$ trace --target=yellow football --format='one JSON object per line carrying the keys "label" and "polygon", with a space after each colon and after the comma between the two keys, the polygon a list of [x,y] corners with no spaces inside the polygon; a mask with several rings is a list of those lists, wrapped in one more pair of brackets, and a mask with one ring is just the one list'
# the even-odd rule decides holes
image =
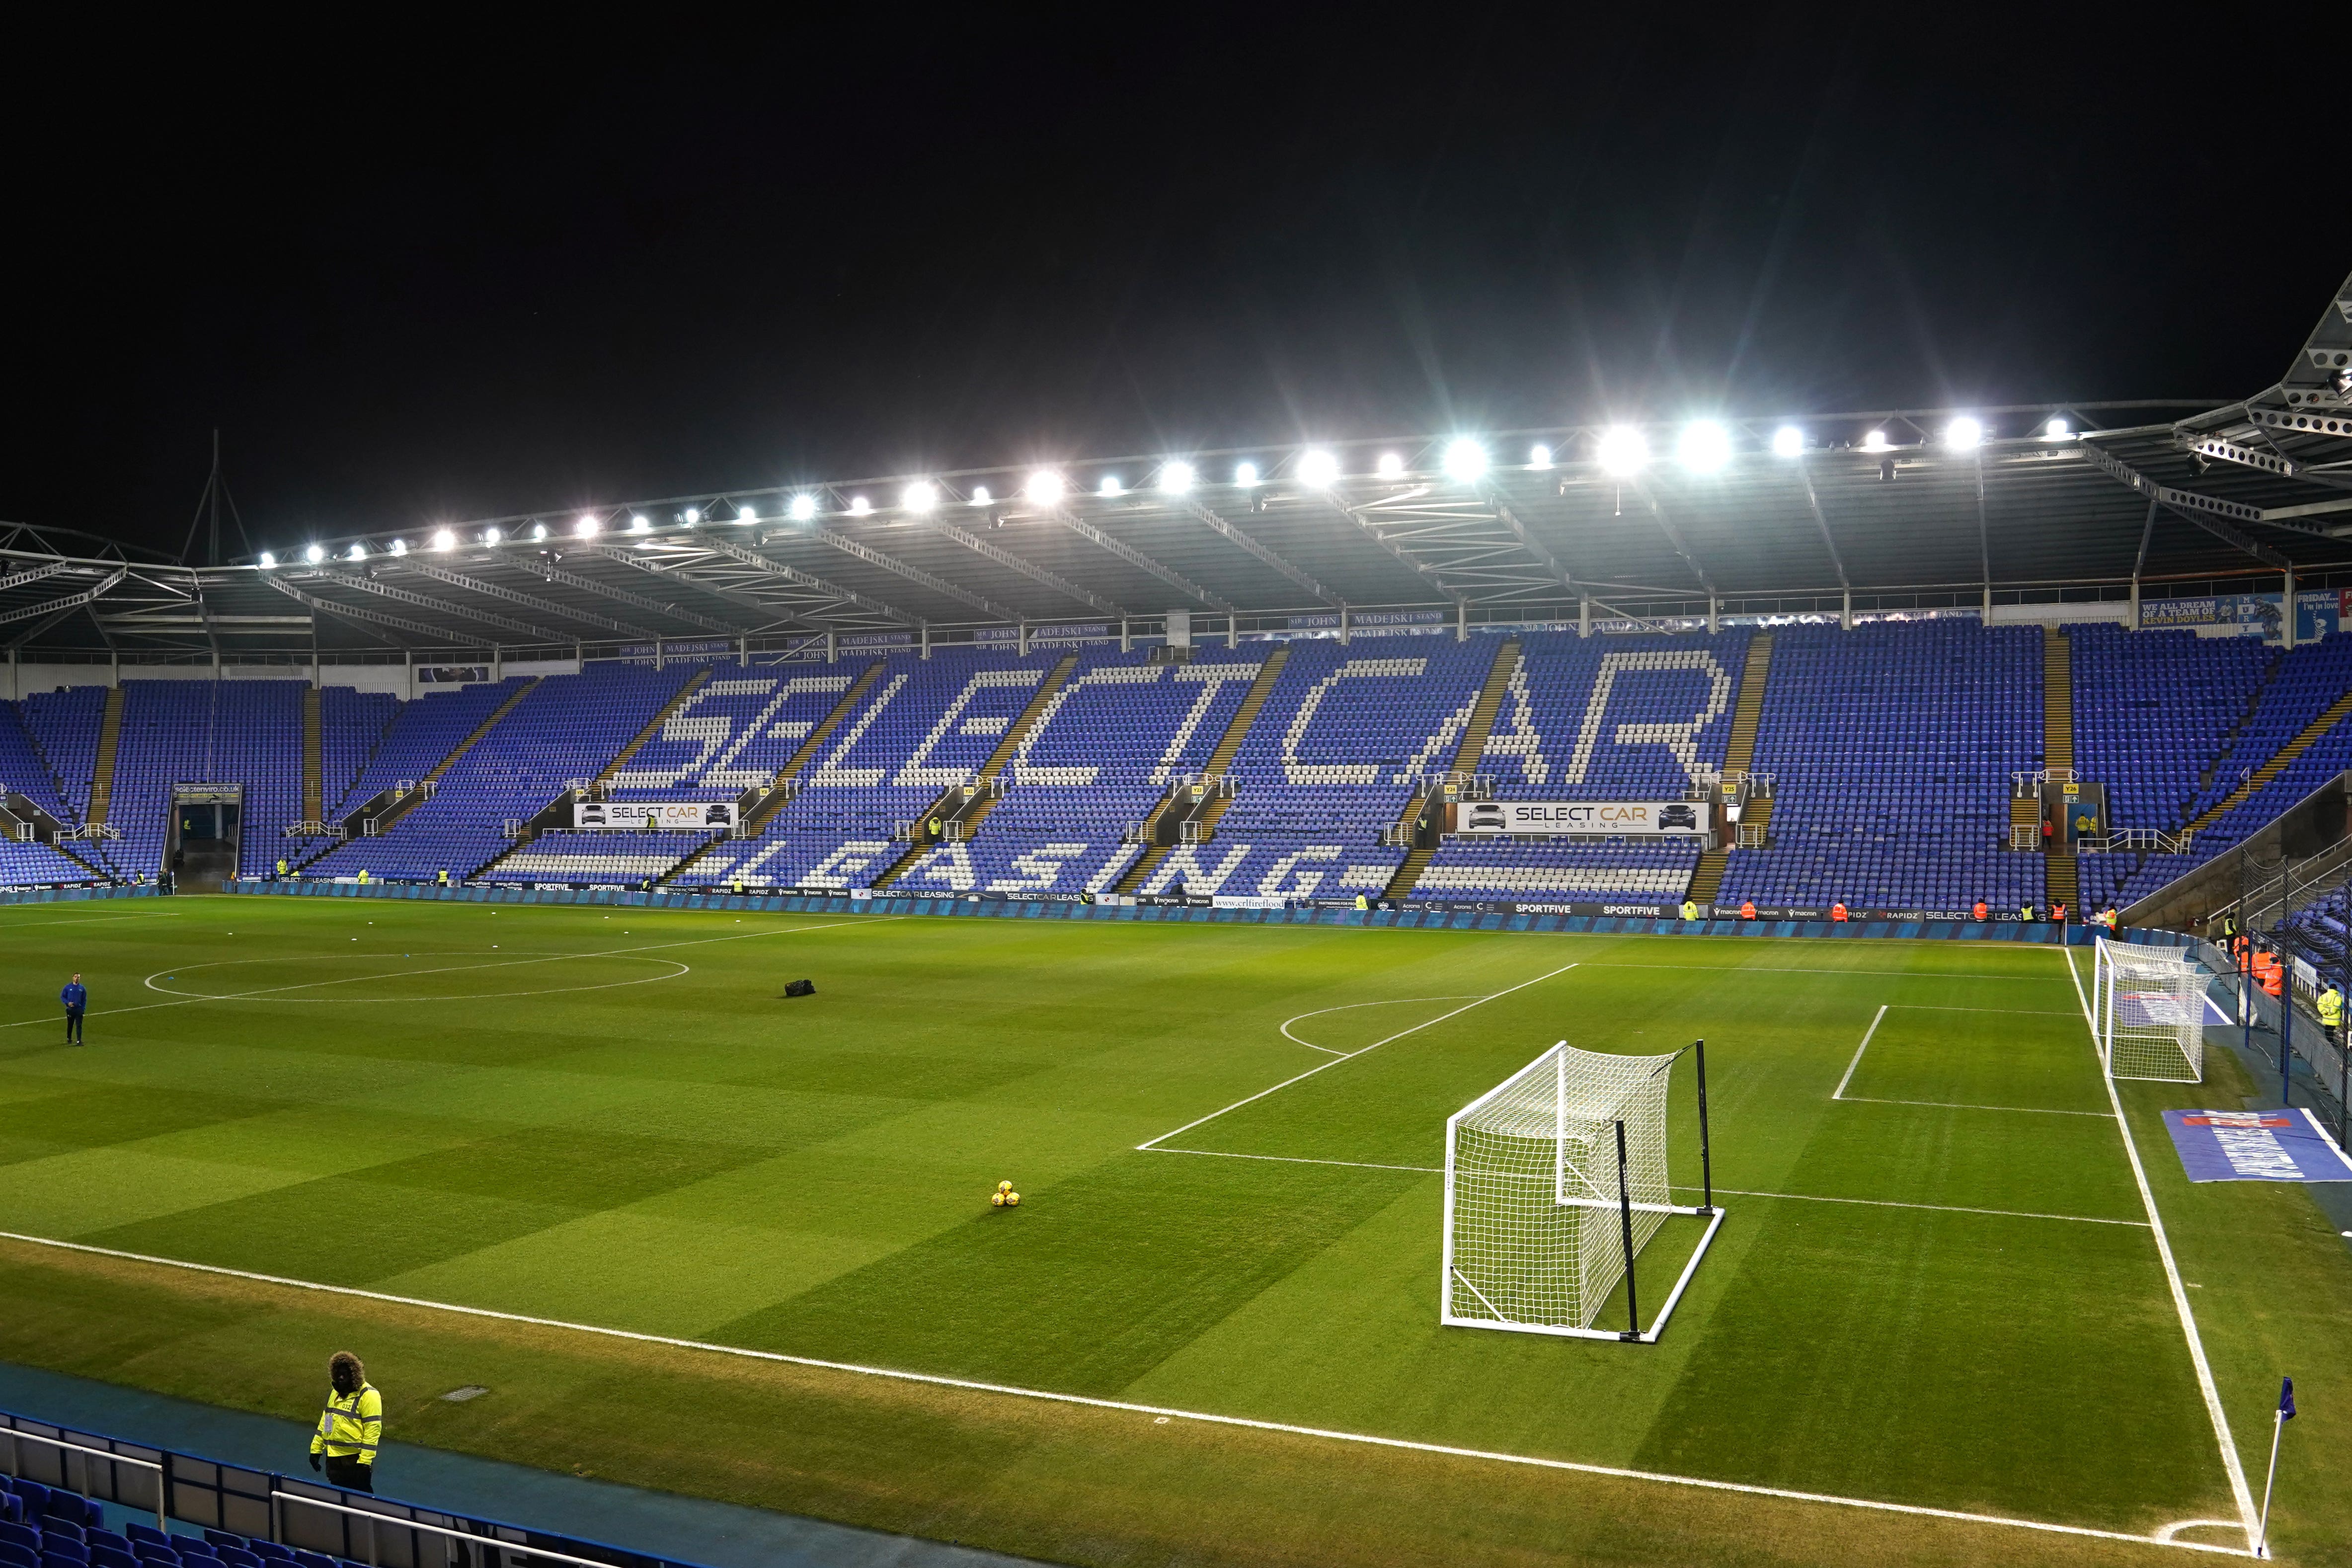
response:
{"label": "yellow football", "polygon": [[1020,1194],[1016,1192],[1007,1192],[1003,1198],[1006,1206],[1017,1206],[1021,1201]]}
{"label": "yellow football", "polygon": [[1006,1201],[1006,1194],[1001,1192],[991,1194],[990,1198],[992,1205],[1001,1207],[1004,1205]]}
{"label": "yellow football", "polygon": [[1013,1184],[1009,1180],[1000,1182],[997,1191],[1001,1193],[1009,1193],[1013,1190]]}

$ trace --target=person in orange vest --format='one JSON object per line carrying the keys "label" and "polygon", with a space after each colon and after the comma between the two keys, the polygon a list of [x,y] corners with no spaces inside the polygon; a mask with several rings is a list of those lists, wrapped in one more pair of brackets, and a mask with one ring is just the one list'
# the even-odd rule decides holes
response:
{"label": "person in orange vest", "polygon": [[1832,922],[1844,922],[1848,921],[1848,913],[1846,906],[1841,900],[1833,903],[1831,912]]}
{"label": "person in orange vest", "polygon": [[1984,922],[1989,917],[1989,907],[1983,900],[1979,899],[1973,904],[1972,914],[1973,920],[1979,922]]}
{"label": "person in orange vest", "polygon": [[2052,922],[2063,924],[2067,921],[2068,907],[2063,900],[2053,900],[2050,906],[2049,919]]}
{"label": "person in orange vest", "polygon": [[2281,997],[2283,993],[2284,970],[2274,955],[2265,955],[2268,959],[2268,963],[2261,977],[2262,987],[2265,994],[2274,999]]}
{"label": "person in orange vest", "polygon": [[1738,918],[1743,921],[1754,921],[1757,917],[1756,907],[1751,900],[1743,900],[1738,911]]}

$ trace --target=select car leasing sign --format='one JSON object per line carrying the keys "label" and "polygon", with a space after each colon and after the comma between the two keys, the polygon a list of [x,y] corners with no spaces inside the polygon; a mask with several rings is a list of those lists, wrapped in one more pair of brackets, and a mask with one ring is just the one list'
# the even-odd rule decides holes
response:
{"label": "select car leasing sign", "polygon": [[1706,803],[1671,801],[1543,801],[1510,800],[1462,803],[1456,808],[1454,832],[1480,836],[1549,835],[1612,835],[1702,837],[1709,831],[1712,805]]}
{"label": "select car leasing sign", "polygon": [[642,830],[650,826],[661,829],[698,831],[722,831],[733,828],[738,806],[732,802],[695,801],[580,802],[573,804],[574,828],[580,830]]}
{"label": "select car leasing sign", "polygon": [[2219,1181],[2315,1182],[2352,1181],[2352,1162],[2307,1110],[2298,1108],[2255,1111],[2167,1110],[2162,1114],[2189,1180],[2198,1183]]}

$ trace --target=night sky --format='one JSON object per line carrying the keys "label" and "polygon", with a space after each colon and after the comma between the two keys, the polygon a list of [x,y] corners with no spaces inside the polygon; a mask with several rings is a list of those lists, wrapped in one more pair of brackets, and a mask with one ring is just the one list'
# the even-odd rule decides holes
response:
{"label": "night sky", "polygon": [[743,36],[602,31],[619,14],[584,11],[527,37],[382,17],[302,57],[284,34],[89,41],[46,62],[19,51],[5,107],[9,293],[0,515],[178,550],[220,426],[233,489],[257,547],[367,528],[708,489],[1078,457],[1642,417],[2252,393],[2275,380],[2352,261],[2352,212],[2338,163],[2342,103],[2294,85],[2315,65],[2341,77],[2341,10],[2266,8],[2258,27],[2103,27],[2087,10],[1979,11],[1967,30],[1907,35],[1874,10],[1739,13],[1736,26],[1664,5],[1669,25],[1610,32],[1559,6],[1528,16],[1445,6],[1269,22],[1263,11],[962,8],[952,22],[888,7],[839,7],[860,20]]}

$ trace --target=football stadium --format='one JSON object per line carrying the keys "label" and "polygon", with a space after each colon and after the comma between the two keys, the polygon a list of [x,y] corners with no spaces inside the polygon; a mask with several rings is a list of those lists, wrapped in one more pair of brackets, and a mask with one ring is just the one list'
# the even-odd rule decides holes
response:
{"label": "football stadium", "polygon": [[2165,1563],[2182,1553],[2352,1561],[2352,1204],[2342,1011],[2352,936],[2352,279],[2269,387],[2234,401],[2056,404],[1593,426],[1164,454],[681,496],[238,547],[215,491],[184,558],[32,526],[0,534],[0,857],[10,1012],[0,1023],[1,1568],[646,1568],[701,1563],[709,1518],[787,1517],[814,1534],[773,1561],[917,1563]]}

